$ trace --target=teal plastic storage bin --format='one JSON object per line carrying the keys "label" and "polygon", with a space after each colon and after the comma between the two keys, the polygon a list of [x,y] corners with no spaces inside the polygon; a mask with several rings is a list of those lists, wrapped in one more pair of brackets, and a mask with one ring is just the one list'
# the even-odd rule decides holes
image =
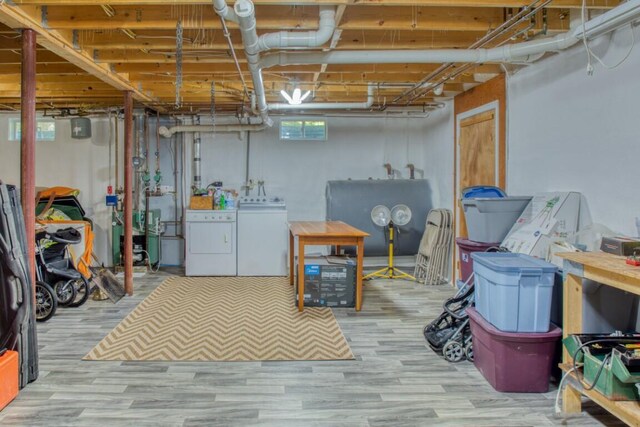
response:
{"label": "teal plastic storage bin", "polygon": [[501,331],[510,332],[549,332],[552,296],[556,266],[528,255],[496,252],[497,253],[471,253],[475,278],[475,298],[476,310],[487,320]]}

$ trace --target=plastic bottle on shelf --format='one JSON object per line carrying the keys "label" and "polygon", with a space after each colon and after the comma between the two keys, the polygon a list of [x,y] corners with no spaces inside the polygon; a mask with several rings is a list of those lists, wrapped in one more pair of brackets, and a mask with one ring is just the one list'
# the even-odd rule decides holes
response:
{"label": "plastic bottle on shelf", "polygon": [[221,210],[225,210],[226,208],[226,202],[224,192],[220,195],[219,208]]}
{"label": "plastic bottle on shelf", "polygon": [[235,200],[232,192],[227,192],[226,195],[225,199],[226,209],[235,209]]}
{"label": "plastic bottle on shelf", "polygon": [[214,209],[216,210],[221,209],[220,206],[220,202],[221,196],[223,193],[220,188],[216,188],[215,192],[214,193]]}

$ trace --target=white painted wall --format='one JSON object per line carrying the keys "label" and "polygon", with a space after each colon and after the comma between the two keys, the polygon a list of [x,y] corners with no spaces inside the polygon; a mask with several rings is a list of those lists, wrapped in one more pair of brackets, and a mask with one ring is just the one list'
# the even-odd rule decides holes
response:
{"label": "white painted wall", "polygon": [[[108,160],[109,156],[108,143],[109,130],[106,119],[96,118],[92,120],[92,139],[75,140],[71,138],[71,127],[68,119],[56,120],[56,141],[37,141],[36,146],[36,187],[64,186],[78,188],[81,192],[79,200],[87,212],[94,220],[94,230],[96,235],[94,251],[99,258],[110,261],[109,237],[110,227],[110,212],[104,204],[104,196],[108,182],[109,175]],[[8,127],[9,119],[18,115],[1,114],[0,119],[0,178],[5,182],[20,186],[20,142],[8,140],[9,132]]]}
{"label": "white painted wall", "polygon": [[443,208],[454,209],[454,144],[454,122],[453,101],[448,101],[444,109],[433,112],[429,118],[428,125],[425,129],[423,136],[425,141],[424,147],[425,151],[425,178],[429,180],[431,187],[434,208]]}
{"label": "white painted wall", "polygon": [[[382,165],[388,162],[398,169],[402,177],[408,177],[407,163],[413,163],[430,181],[434,207],[452,207],[451,174],[447,169],[453,161],[450,145],[453,133],[450,102],[446,109],[435,112],[427,119],[387,118],[327,118],[329,139],[325,142],[284,142],[279,140],[278,124],[266,131],[252,134],[250,175],[254,180],[265,179],[267,195],[285,196],[291,220],[301,219],[320,220],[325,218],[325,188],[327,180],[346,179],[386,179],[386,172]],[[36,186],[62,185],[81,189],[80,201],[87,210],[92,210],[96,231],[95,250],[100,259],[110,264],[110,210],[104,204],[104,196],[108,182],[109,151],[107,120],[102,118],[92,118],[94,138],[86,140],[74,140],[70,138],[70,125],[68,120],[58,120],[56,140],[52,142],[38,142],[36,152]],[[246,140],[238,138],[238,134],[203,135],[203,183],[221,180],[228,186],[239,190],[244,181]],[[19,142],[8,141],[8,119],[17,115],[0,114],[0,179],[6,182],[19,184],[20,170]],[[182,260],[182,245],[180,239],[165,239],[163,243],[163,264],[180,264]],[[173,185],[173,169],[167,139],[163,138],[161,151],[163,184]],[[173,220],[173,200],[170,196],[151,200],[151,208],[162,208],[162,220]],[[186,186],[190,186],[190,156],[191,136],[186,135],[187,161]],[[155,136],[154,121],[151,119],[150,136]],[[167,232],[172,235],[177,231],[168,224]],[[155,142],[152,137],[151,152],[155,151]],[[120,130],[121,142],[123,126],[121,122]]]}
{"label": "white painted wall", "polygon": [[[431,183],[434,194],[434,207],[447,202],[441,185],[452,185],[448,182],[440,182],[441,144],[446,144],[445,138],[441,133],[431,134],[431,123],[441,124],[450,115],[448,111],[437,111],[427,119],[405,118],[326,118],[328,125],[328,139],[324,142],[304,142],[280,141],[278,119],[271,129],[251,134],[250,176],[254,181],[265,180],[267,195],[284,197],[288,206],[290,220],[324,220],[326,207],[325,190],[327,180],[354,179],[386,179],[386,171],[382,165],[388,162],[406,179],[410,172],[405,166],[412,162],[417,169],[425,170],[425,178],[439,181]],[[238,134],[202,135],[202,173],[204,185],[214,181],[223,181],[224,186],[239,189],[245,180],[245,161],[246,137],[240,138]]]}
{"label": "white painted wall", "polygon": [[[595,73],[592,77],[586,75],[586,53],[581,43],[569,50],[534,64],[511,76],[508,81],[508,162],[507,177],[509,192],[513,194],[529,194],[540,191],[569,190],[580,191],[586,196],[594,222],[601,223],[616,231],[636,236],[634,217],[640,216],[640,199],[636,183],[638,166],[640,159],[640,119],[638,102],[640,94],[640,45],[634,48],[627,61],[615,70],[607,70],[595,62]],[[615,64],[626,55],[631,44],[630,27],[625,27],[611,36],[603,37],[592,44],[592,48],[606,63]],[[640,40],[640,30],[635,27],[635,38]]]}

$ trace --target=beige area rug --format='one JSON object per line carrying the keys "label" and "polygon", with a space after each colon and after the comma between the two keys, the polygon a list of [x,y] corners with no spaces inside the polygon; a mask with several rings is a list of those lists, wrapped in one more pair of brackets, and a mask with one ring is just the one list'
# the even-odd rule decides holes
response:
{"label": "beige area rug", "polygon": [[287,278],[277,277],[218,277],[192,278],[174,277],[168,279],[144,300],[83,359],[92,360],[224,361],[279,360],[330,360],[353,359],[353,355],[330,308],[307,308],[300,314],[295,306],[294,291]]}

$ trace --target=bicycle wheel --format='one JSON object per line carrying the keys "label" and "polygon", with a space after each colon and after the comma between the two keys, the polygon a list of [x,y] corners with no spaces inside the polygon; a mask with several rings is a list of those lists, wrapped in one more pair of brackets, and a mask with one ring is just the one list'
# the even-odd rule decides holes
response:
{"label": "bicycle wheel", "polygon": [[49,320],[55,313],[57,309],[57,299],[55,291],[47,283],[38,281],[36,284],[36,292],[35,296],[36,302],[36,320],[42,322]]}
{"label": "bicycle wheel", "polygon": [[72,280],[61,280],[56,282],[53,288],[56,294],[58,301],[58,306],[67,306],[75,300],[77,292]]}
{"label": "bicycle wheel", "polygon": [[76,292],[76,296],[74,300],[67,306],[72,307],[78,307],[84,304],[88,299],[90,292],[90,285],[88,280],[82,276],[80,277],[82,278],[72,281]]}

